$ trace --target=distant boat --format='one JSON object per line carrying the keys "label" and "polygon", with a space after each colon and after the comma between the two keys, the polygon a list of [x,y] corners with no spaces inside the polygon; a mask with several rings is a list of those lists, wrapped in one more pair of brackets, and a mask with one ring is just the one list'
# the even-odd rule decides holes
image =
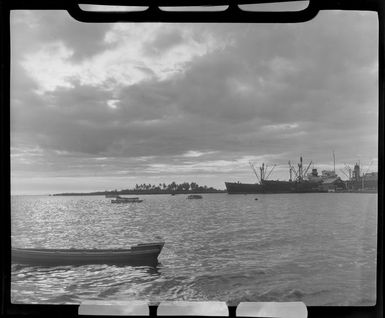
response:
{"label": "distant boat", "polygon": [[12,263],[45,266],[72,265],[97,264],[105,264],[141,266],[145,265],[154,266],[158,263],[158,257],[165,243],[166,242],[156,242],[152,243],[144,243],[135,245],[128,249],[56,249],[12,248]]}
{"label": "distant boat", "polygon": [[190,195],[186,198],[189,199],[202,199],[202,196],[200,195],[192,194],[194,195]]}
{"label": "distant boat", "polygon": [[116,197],[116,199],[115,200],[111,200],[111,203],[139,203],[143,201],[144,200],[141,200],[137,197],[126,198],[122,197]]}
{"label": "distant boat", "polygon": [[106,194],[105,197],[108,198],[115,198],[120,196],[117,194]]}

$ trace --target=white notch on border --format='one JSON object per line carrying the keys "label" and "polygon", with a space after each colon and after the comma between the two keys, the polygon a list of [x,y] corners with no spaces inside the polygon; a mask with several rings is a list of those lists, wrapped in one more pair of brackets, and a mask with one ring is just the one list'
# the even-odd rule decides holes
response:
{"label": "white notch on border", "polygon": [[237,306],[236,313],[236,317],[244,317],[277,318],[307,318],[308,314],[306,305],[302,302],[242,302]]}
{"label": "white notch on border", "polygon": [[103,5],[95,5],[83,4],[79,4],[79,6],[83,11],[90,12],[142,12],[149,8],[147,7],[149,6],[127,6],[121,5],[123,6]]}
{"label": "white notch on border", "polygon": [[198,302],[178,301],[170,302],[161,302],[157,310],[157,316],[219,316],[228,317],[229,313],[228,308],[225,302],[213,301],[202,302]]}
{"label": "white notch on border", "polygon": [[262,12],[260,11],[269,12],[291,12],[300,11],[305,9],[309,6],[309,2],[308,0],[302,1],[292,1],[288,0],[284,2],[261,3],[238,5],[239,8],[244,11],[253,12]]}
{"label": "white notch on border", "polygon": [[81,303],[78,310],[78,315],[102,316],[149,316],[149,304],[145,301],[94,301],[88,300]]}
{"label": "white notch on border", "polygon": [[228,7],[228,5],[224,5],[220,6],[180,6],[174,7],[164,6],[160,6],[159,9],[163,11],[174,12],[221,12],[225,11]]}

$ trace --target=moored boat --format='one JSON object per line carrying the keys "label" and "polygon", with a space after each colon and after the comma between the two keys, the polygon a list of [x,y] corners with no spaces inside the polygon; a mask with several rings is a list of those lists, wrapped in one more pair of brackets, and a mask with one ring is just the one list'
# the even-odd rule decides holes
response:
{"label": "moored boat", "polygon": [[187,199],[202,199],[202,196],[201,195],[191,194],[193,195],[188,195]]}
{"label": "moored boat", "polygon": [[111,200],[111,203],[139,203],[143,201],[144,200],[141,200],[137,197],[123,198],[125,197],[116,197],[115,200]]}
{"label": "moored boat", "polygon": [[105,197],[108,198],[115,198],[120,196],[117,194],[106,194]]}
{"label": "moored boat", "polygon": [[128,249],[46,249],[24,248],[12,248],[12,263],[45,266],[72,265],[97,264],[129,265],[134,266],[156,266],[158,263],[158,257],[165,243],[163,242],[156,242],[152,243],[144,243],[135,245]]}

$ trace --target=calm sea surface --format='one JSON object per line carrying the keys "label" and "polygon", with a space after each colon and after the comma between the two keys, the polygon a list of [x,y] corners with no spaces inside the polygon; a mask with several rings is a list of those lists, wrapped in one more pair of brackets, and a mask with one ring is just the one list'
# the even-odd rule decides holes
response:
{"label": "calm sea surface", "polygon": [[111,204],[109,199],[100,196],[78,197],[12,196],[12,244],[16,247],[77,248],[126,248],[132,244],[155,240],[155,236],[161,236],[166,243],[159,257],[160,263],[157,268],[143,267],[124,267],[101,265],[44,267],[12,265],[12,303],[79,303],[83,300],[219,300],[234,304],[243,301],[303,301],[308,305],[371,305],[375,304],[377,207],[377,194],[357,194],[316,193],[312,194],[279,194],[259,195],[257,202],[254,195],[203,194],[203,200],[187,200],[185,195],[150,195],[140,196],[145,201],[135,204]]}

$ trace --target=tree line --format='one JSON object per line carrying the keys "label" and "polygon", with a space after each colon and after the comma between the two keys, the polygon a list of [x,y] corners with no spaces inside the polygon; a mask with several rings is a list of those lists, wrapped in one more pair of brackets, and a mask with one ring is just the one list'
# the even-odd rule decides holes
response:
{"label": "tree line", "polygon": [[207,185],[202,186],[195,182],[188,183],[190,182],[177,183],[174,181],[168,184],[164,183],[154,184],[149,183],[149,184],[144,183],[142,184],[136,184],[134,188],[128,189],[109,191],[105,192],[112,193],[119,193],[121,194],[137,192],[143,192],[164,193],[187,192],[217,192],[221,191],[214,188],[206,186]]}
{"label": "tree line", "polygon": [[137,184],[133,188],[129,189],[117,190],[108,190],[95,192],[83,193],[64,193],[52,194],[55,196],[62,196],[85,195],[113,195],[146,194],[166,194],[189,193],[211,193],[226,192],[223,190],[219,190],[212,187],[202,186],[195,182],[184,182],[179,184],[174,181],[169,184],[164,183],[154,184],[149,183]]}

